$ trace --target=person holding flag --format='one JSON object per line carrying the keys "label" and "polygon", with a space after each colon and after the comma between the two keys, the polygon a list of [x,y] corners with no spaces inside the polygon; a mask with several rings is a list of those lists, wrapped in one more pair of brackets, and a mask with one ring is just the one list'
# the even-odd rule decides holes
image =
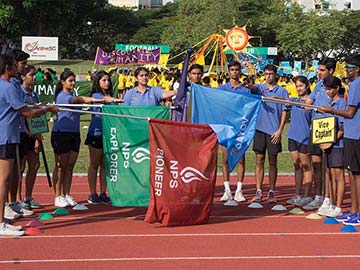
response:
{"label": "person holding flag", "polygon": [[[26,163],[28,168],[26,173],[25,182],[25,199],[23,202],[21,193],[22,189],[21,183],[19,182],[17,198],[18,205],[21,205],[31,209],[39,208],[43,207],[37,202],[36,202],[32,196],[37,173],[40,165],[39,157],[39,153],[41,150],[41,142],[42,138],[41,134],[31,135],[26,124],[26,119],[22,118],[20,126],[20,145],[19,149],[21,160],[21,178],[25,169]],[[32,87],[35,83],[36,71],[34,66],[29,65],[20,72],[20,77],[22,84],[22,93],[24,98],[24,102],[30,105],[33,105],[39,103],[39,99],[37,94],[33,92]],[[26,212],[23,208],[21,211],[25,217]]]}
{"label": "person holding flag", "polygon": [[[305,101],[307,104],[319,106],[331,106],[331,99],[328,95],[323,83],[325,78],[332,76],[336,68],[336,61],[331,58],[326,58],[319,61],[318,68],[318,75],[320,80],[317,83],[314,89]],[[323,205],[322,190],[322,151],[318,144],[313,144],[312,139],[312,127],[310,131],[308,150],[311,157],[312,165],[313,169],[313,173],[315,192],[315,197],[313,201],[303,207],[304,210],[314,210],[319,208]],[[312,112],[312,119],[315,119],[324,117],[322,112],[314,110]]]}
{"label": "person holding flag", "polygon": [[[228,64],[228,69],[230,78],[229,82],[220,86],[219,89],[233,91],[241,93],[251,93],[251,89],[244,87],[240,81],[241,71],[241,65],[238,61],[233,61]],[[225,147],[221,146],[222,158],[222,169],[224,181],[224,188],[225,190],[223,195],[219,201],[225,202],[233,199],[232,194],[230,187],[230,175],[227,155],[227,151]],[[247,200],[243,195],[242,190],[242,186],[244,178],[245,172],[245,157],[242,157],[238,165],[237,182],[237,188],[235,192],[234,200],[238,202],[243,202]]]}
{"label": "person holding flag", "polygon": [[330,113],[344,117],[344,159],[343,159],[345,168],[349,171],[351,194],[351,211],[345,212],[343,215],[336,217],[336,220],[342,222],[346,225],[360,226],[360,54],[356,54],[345,59],[345,68],[349,81],[350,79],[348,94],[348,107],[344,110],[335,109],[334,107],[327,106],[323,106],[322,109],[325,112]]}
{"label": "person holding flag", "polygon": [[149,79],[149,70],[144,67],[139,67],[134,71],[134,75],[136,79],[137,86],[131,89],[125,94],[124,99],[124,105],[133,106],[158,106],[162,100],[172,96],[176,95],[175,91],[171,90],[167,91],[157,87],[151,87],[148,85]]}
{"label": "person holding flag", "polygon": [[7,187],[12,178],[11,174],[13,169],[16,156],[16,149],[20,141],[20,128],[19,130],[20,115],[23,116],[33,118],[44,114],[48,111],[57,112],[57,108],[53,106],[49,106],[41,108],[29,108],[23,100],[21,91],[20,91],[9,81],[13,78],[17,76],[17,64],[13,55],[5,54],[0,54],[0,124],[2,128],[2,132],[0,134],[0,235],[11,236],[19,236],[24,235],[25,231],[21,230],[21,226],[14,226],[9,224],[4,221],[5,207],[5,203],[8,191]]}
{"label": "person holding flag", "polygon": [[[288,140],[288,147],[294,167],[295,185],[295,195],[288,199],[286,203],[291,205],[302,206],[309,204],[312,200],[310,194],[312,182],[311,161],[310,156],[308,153],[308,147],[309,133],[311,122],[311,111],[302,108],[297,106],[291,106],[291,119],[287,134]],[[299,98],[291,98],[292,101],[301,102],[305,101],[310,93],[310,82],[305,76],[299,76],[294,79]],[[303,183],[304,181],[304,196],[302,197],[301,195],[303,187]]]}
{"label": "person holding flag", "polygon": [[[55,193],[54,205],[57,207],[75,206],[77,203],[70,194],[73,170],[77,159],[80,147],[80,109],[79,113],[75,112],[65,112],[60,111],[57,115],[57,118],[54,123],[51,135],[51,144],[53,148],[55,156],[55,166],[53,174],[54,189]],[[72,91],[75,86],[75,74],[70,70],[68,69],[61,73],[59,82],[55,90],[55,100],[57,104],[76,104],[97,102],[99,103],[104,101],[104,99],[97,99],[92,97],[80,96],[74,96]]]}
{"label": "person holding flag", "polygon": [[[88,179],[90,194],[88,198],[88,203],[105,203],[110,204],[111,202],[106,193],[106,187],[107,189],[106,181],[104,157],[103,149],[102,126],[102,116],[93,114],[91,120],[87,136],[85,142],[89,149],[89,156]],[[102,70],[94,74],[90,96],[99,99],[103,99],[107,103],[119,103],[123,100],[118,98],[113,98],[112,85],[109,73]],[[96,191],[96,184],[98,171],[99,169],[100,187],[100,194],[98,195]],[[92,108],[92,111],[101,112],[101,108]]]}
{"label": "person holding flag", "polygon": [[[264,172],[265,152],[268,151],[269,165],[269,177],[270,187],[268,195],[268,200],[271,204],[276,202],[275,193],[275,189],[277,177],[277,155],[282,151],[281,142],[281,135],[286,122],[287,110],[290,110],[283,104],[279,104],[268,102],[263,102],[260,109],[253,145],[253,150],[256,155],[256,166],[255,170],[256,186],[256,193],[252,201],[255,202],[261,202],[263,194],[262,190],[262,186],[264,178]],[[248,85],[252,92],[265,97],[278,97],[288,99],[288,94],[287,90],[277,85],[277,68],[273,65],[270,64],[264,67],[265,84]]]}

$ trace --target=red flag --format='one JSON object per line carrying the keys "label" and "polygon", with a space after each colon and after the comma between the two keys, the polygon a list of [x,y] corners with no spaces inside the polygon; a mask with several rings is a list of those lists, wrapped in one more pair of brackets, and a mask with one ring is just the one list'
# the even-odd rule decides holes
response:
{"label": "red flag", "polygon": [[150,223],[159,222],[167,226],[187,225],[202,224],[207,222],[211,211],[215,186],[217,167],[217,155],[218,151],[217,136],[208,125],[200,124],[195,124],[154,119],[151,119],[149,125],[150,151],[150,203],[145,217],[145,221]]}

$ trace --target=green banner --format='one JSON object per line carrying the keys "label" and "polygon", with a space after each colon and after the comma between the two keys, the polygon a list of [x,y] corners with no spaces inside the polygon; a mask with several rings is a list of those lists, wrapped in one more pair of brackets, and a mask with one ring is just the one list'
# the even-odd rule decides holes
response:
{"label": "green banner", "polygon": [[[53,103],[55,100],[55,89],[58,82],[59,81],[37,81],[33,87],[32,88],[33,90],[39,97],[40,102],[44,102]],[[92,82],[88,81],[77,81],[75,85],[75,87],[73,91],[77,96],[89,96],[91,91]],[[118,90],[117,85],[118,87],[118,76],[116,75],[111,77],[112,84],[113,88],[114,96],[117,95]]]}
{"label": "green banner", "polygon": [[150,44],[115,44],[115,49],[117,50],[128,51],[132,50],[137,47],[140,48],[148,50],[154,50],[160,48],[161,54],[169,54],[170,52],[170,48],[168,45]]}
{"label": "green banner", "polygon": [[[148,121],[131,118],[124,118],[109,116],[102,116],[103,134],[103,147],[105,159],[106,176],[108,188],[113,206],[148,206],[150,198],[150,157],[149,146]],[[170,119],[170,107],[158,106],[121,106],[107,105],[102,108],[102,113],[108,113],[125,115],[165,119]]]}

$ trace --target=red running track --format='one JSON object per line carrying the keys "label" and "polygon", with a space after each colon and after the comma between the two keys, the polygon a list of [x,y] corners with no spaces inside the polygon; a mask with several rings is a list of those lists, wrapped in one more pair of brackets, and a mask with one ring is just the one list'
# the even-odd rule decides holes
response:
{"label": "red running track", "polygon": [[[159,224],[147,224],[143,220],[147,208],[121,208],[104,205],[88,205],[86,201],[88,194],[87,179],[83,177],[74,177],[72,194],[77,201],[88,206],[88,211],[75,211],[70,209],[70,215],[56,217],[52,220],[45,221],[40,234],[17,238],[1,237],[0,269],[84,269],[88,270],[117,269],[184,269],[188,270],[197,269],[211,270],[216,269],[280,269],[360,269],[360,233],[341,233],[342,225],[325,225],[322,220],[311,220],[305,218],[310,212],[300,215],[292,215],[287,212],[277,212],[271,210],[272,205],[264,201],[264,209],[249,209],[246,202],[236,207],[227,207],[218,201],[223,191],[222,179],[218,177],[213,209],[209,223],[204,225],[181,227],[164,227]],[[44,177],[39,177],[35,190],[35,198],[46,207],[35,211],[37,216],[43,212],[50,212],[54,211],[52,190],[48,188]],[[284,205],[286,200],[294,193],[293,177],[279,177],[277,194],[278,202]],[[249,200],[254,195],[254,177],[245,177],[244,194]],[[24,226],[35,217],[19,219],[15,224]],[[349,207],[349,191],[347,186],[345,206]]]}

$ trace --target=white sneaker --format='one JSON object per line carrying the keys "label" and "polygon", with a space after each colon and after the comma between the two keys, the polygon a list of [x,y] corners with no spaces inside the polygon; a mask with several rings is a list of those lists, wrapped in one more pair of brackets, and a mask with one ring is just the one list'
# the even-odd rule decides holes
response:
{"label": "white sneaker", "polygon": [[329,210],[331,210],[329,205],[328,204],[324,204],[318,209],[317,214],[323,216],[328,216],[328,215]]}
{"label": "white sneaker", "polygon": [[30,216],[34,214],[34,212],[30,210],[28,210],[22,205],[18,202],[15,203],[11,204],[10,203],[11,208],[16,212],[23,215],[24,216]]}
{"label": "white sneaker", "polygon": [[232,196],[231,191],[227,190],[226,189],[223,195],[220,200],[222,202],[227,202],[228,200],[232,200]]}
{"label": "white sneaker", "polygon": [[69,195],[65,195],[65,199],[70,206],[74,206],[78,204],[74,199],[72,199],[74,198]]}
{"label": "white sneaker", "polygon": [[69,206],[69,204],[65,198],[64,196],[57,196],[59,197],[55,197],[55,200],[54,205],[57,207],[65,207]]}
{"label": "white sneaker", "polygon": [[12,225],[8,223],[5,221],[4,224],[5,222],[6,226],[13,230],[15,230],[19,231],[23,229],[23,227],[19,225],[17,226]]}
{"label": "white sneaker", "polygon": [[236,191],[235,193],[234,200],[238,202],[245,202],[246,200],[247,199],[243,196],[242,191]]}
{"label": "white sneaker", "polygon": [[0,223],[0,235],[7,236],[21,236],[25,234],[25,231],[13,229],[7,224],[3,223]]}
{"label": "white sneaker", "polygon": [[319,209],[321,206],[323,202],[323,200],[319,198],[315,198],[313,201],[303,207],[304,210],[312,210]]}
{"label": "white sneaker", "polygon": [[342,213],[341,208],[338,209],[338,210],[335,208],[331,208],[327,211],[327,215],[325,216],[329,217],[333,217],[333,218],[341,215]]}
{"label": "white sneaker", "polygon": [[16,212],[7,204],[6,203],[4,210],[4,218],[11,220],[20,218],[22,215]]}

